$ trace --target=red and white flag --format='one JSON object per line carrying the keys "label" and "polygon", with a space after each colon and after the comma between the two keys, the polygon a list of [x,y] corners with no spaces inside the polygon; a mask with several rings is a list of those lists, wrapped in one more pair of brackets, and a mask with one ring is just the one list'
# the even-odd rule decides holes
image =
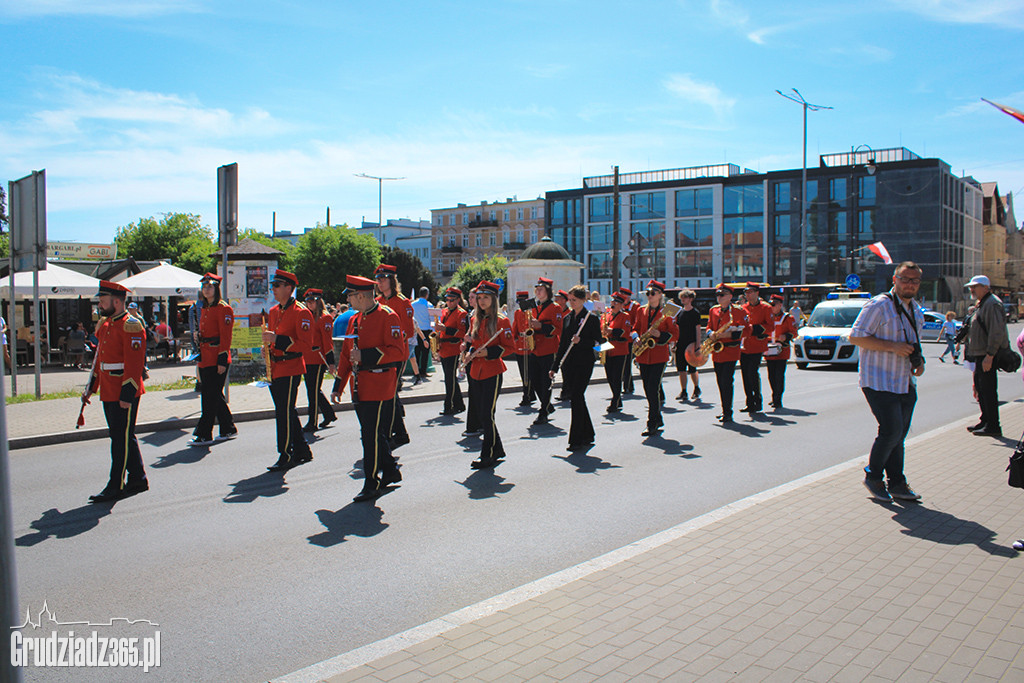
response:
{"label": "red and white flag", "polygon": [[984,98],[981,99],[1021,122],[1024,123],[1024,113],[1018,110],[1008,106],[1002,105]]}
{"label": "red and white flag", "polygon": [[867,246],[869,250],[882,259],[885,264],[892,264],[893,262],[889,253],[883,243],[880,241]]}

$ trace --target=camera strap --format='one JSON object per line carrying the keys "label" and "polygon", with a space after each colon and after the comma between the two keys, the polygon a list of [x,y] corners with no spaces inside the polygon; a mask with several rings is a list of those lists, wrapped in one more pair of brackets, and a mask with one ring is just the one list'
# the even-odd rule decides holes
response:
{"label": "camera strap", "polygon": [[[892,302],[897,312],[898,318],[905,317],[909,322],[915,334],[916,343],[920,344],[920,339],[915,320],[913,318],[910,314],[896,299],[892,292],[889,292],[885,294]],[[906,342],[911,343],[906,332],[906,328],[901,323],[901,327],[903,331]]]}

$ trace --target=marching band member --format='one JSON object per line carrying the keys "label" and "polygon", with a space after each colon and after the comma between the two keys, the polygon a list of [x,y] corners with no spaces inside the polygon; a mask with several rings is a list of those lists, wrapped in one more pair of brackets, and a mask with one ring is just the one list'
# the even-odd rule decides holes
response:
{"label": "marching band member", "polygon": [[585,392],[592,376],[595,359],[594,347],[601,342],[601,328],[598,315],[590,312],[585,305],[588,299],[588,289],[582,284],[571,288],[568,293],[569,313],[564,317],[558,352],[549,376],[553,377],[560,364],[570,392],[571,410],[571,422],[568,438],[568,451],[583,450],[594,442],[595,432],[585,400]]}
{"label": "marching band member", "polygon": [[701,338],[701,317],[699,311],[692,305],[697,295],[692,289],[684,289],[678,293],[677,298],[682,308],[676,316],[676,322],[680,332],[676,347],[676,364],[679,376],[681,391],[677,399],[687,401],[687,376],[693,384],[692,400],[698,400],[701,393],[698,381],[698,369],[686,360],[685,351],[692,344],[699,346]]}
{"label": "marching band member", "polygon": [[[407,346],[404,361],[408,361],[408,340],[412,339],[415,333],[414,312],[408,299],[401,294],[397,278],[397,267],[387,264],[381,264],[375,269],[374,276],[378,292],[377,301],[392,309],[400,318]],[[409,443],[410,439],[404,423],[405,412],[396,385],[395,402],[395,408],[392,416],[391,433],[391,442],[392,450]],[[404,370],[404,366],[400,369],[399,384],[401,383],[401,374]]]}
{"label": "marching band member", "polygon": [[560,307],[552,301],[552,292],[553,280],[541,276],[534,289],[537,305],[529,325],[534,331],[535,346],[529,360],[530,370],[530,381],[540,401],[539,412],[534,425],[549,423],[549,414],[555,411],[551,403],[551,381],[550,372],[559,343],[562,316]]}
{"label": "marching band member", "polygon": [[303,350],[312,344],[313,319],[308,309],[293,297],[297,284],[296,275],[278,268],[271,283],[273,295],[277,303],[269,312],[267,327],[262,336],[264,344],[271,345],[270,357],[272,365],[272,377],[270,389],[275,406],[279,460],[267,469],[271,471],[283,471],[312,460],[312,453],[302,434],[301,426],[295,405],[299,384],[305,372]]}
{"label": "marching band member", "polygon": [[762,411],[763,407],[759,369],[764,351],[767,347],[768,338],[767,325],[772,312],[772,306],[760,299],[760,284],[755,282],[746,282],[745,294],[746,300],[742,307],[751,328],[751,334],[743,338],[741,346],[740,366],[746,400],[746,404],[743,412],[754,413]]}
{"label": "marching band member", "polygon": [[[553,299],[555,303],[560,309],[560,313],[563,319],[569,312],[568,300],[569,296],[567,292],[563,290],[558,290],[554,295]],[[562,382],[557,400],[560,402],[569,400],[570,396],[570,389],[566,374],[563,367],[563,371],[561,372]],[[563,329],[560,324],[559,330]]]}
{"label": "marching band member", "polygon": [[400,482],[402,477],[389,444],[391,433],[391,414],[393,410],[399,371],[404,365],[408,349],[400,316],[374,298],[374,280],[347,274],[345,292],[349,304],[356,312],[350,320],[347,334],[356,336],[344,341],[338,360],[338,375],[344,387],[353,376],[353,400],[360,425],[360,434],[363,451],[364,486],[353,502],[372,501],[387,491],[387,486]]}
{"label": "marching band member", "polygon": [[125,302],[129,290],[122,285],[104,280],[100,282],[98,295],[100,320],[95,333],[98,340],[91,383],[82,394],[82,402],[87,404],[92,394],[99,392],[111,440],[111,468],[108,483],[100,493],[89,497],[91,503],[113,502],[148,490],[148,483],[135,431],[140,396],[145,392],[143,381],[146,347],[146,333],[142,321],[127,312]]}
{"label": "marching band member", "polygon": [[768,378],[772,394],[771,406],[777,410],[783,408],[782,399],[785,387],[785,370],[790,354],[790,343],[798,334],[797,324],[793,317],[783,309],[783,297],[778,294],[772,294],[770,298],[772,313],[769,323],[769,337],[770,341],[765,352]]}
{"label": "marching band member", "polygon": [[632,330],[629,314],[624,309],[629,300],[624,293],[616,292],[612,297],[611,307],[605,312],[602,326],[607,340],[612,343],[612,349],[605,352],[605,375],[612,393],[612,400],[605,411],[609,413],[621,411],[622,405],[622,393],[624,380],[631,367],[629,346]]}
{"label": "marching band member", "polygon": [[508,319],[499,314],[497,305],[499,289],[495,282],[481,281],[477,287],[477,304],[472,316],[470,331],[471,341],[467,351],[467,362],[471,364],[468,375],[471,386],[475,385],[476,409],[483,440],[479,459],[470,464],[473,469],[493,468],[506,456],[495,423],[496,402],[502,386],[502,375],[507,369],[501,357],[515,351],[511,328]]}
{"label": "marching band member", "polygon": [[437,321],[438,353],[443,370],[445,389],[445,398],[441,415],[455,415],[462,412],[466,409],[456,375],[457,365],[459,359],[461,343],[468,330],[468,315],[462,305],[462,291],[455,287],[449,287],[445,293],[445,310]]}
{"label": "marching band member", "polygon": [[213,426],[215,421],[219,423],[219,439],[233,438],[237,433],[232,415],[224,396],[224,387],[231,358],[230,352],[234,318],[232,307],[221,298],[220,285],[222,277],[208,272],[201,280],[201,296],[203,300],[200,316],[198,335],[199,351],[198,369],[201,389],[201,416],[189,445],[204,446],[213,443]]}
{"label": "marching band member", "polygon": [[732,304],[733,292],[732,288],[725,284],[720,284],[716,290],[717,305],[710,308],[707,331],[712,334],[724,345],[721,350],[711,354],[722,406],[722,413],[716,417],[724,423],[732,423],[732,407],[734,387],[734,374],[737,363],[740,359],[742,338],[750,334],[750,327],[743,309]]}
{"label": "marching band member", "polygon": [[526,407],[532,404],[535,394],[530,381],[527,364],[529,355],[527,329],[529,316],[528,311],[532,305],[527,291],[516,291],[517,308],[513,317],[512,326],[515,345],[515,354],[523,389],[522,399],[518,405]]}
{"label": "marching band member", "polygon": [[[322,289],[308,288],[304,296],[304,303],[309,310],[314,321],[312,333],[312,345],[303,351],[306,368],[304,379],[307,392],[308,408],[307,423],[303,428],[303,432],[314,432],[319,428],[324,428],[337,419],[335,413],[321,388],[324,375],[327,368],[335,365],[332,337],[333,333],[333,318],[325,312]],[[318,417],[322,414],[324,419],[318,426]]]}
{"label": "marching band member", "polygon": [[642,436],[652,436],[662,431],[663,423],[661,412],[661,395],[662,377],[671,353],[670,345],[678,336],[679,331],[673,317],[664,315],[662,309],[665,285],[659,281],[651,280],[646,291],[648,301],[646,305],[638,309],[633,324],[632,338],[635,344],[646,334],[656,343],[652,348],[643,351],[636,356],[648,406],[647,428],[642,432]]}
{"label": "marching band member", "polygon": [[[476,394],[477,384],[467,383],[467,406],[466,427],[461,436],[468,437],[481,435],[481,429],[479,425],[477,405],[479,400]],[[472,340],[469,330],[472,315],[477,305],[477,287],[472,287],[468,294],[467,325],[466,334],[460,347],[460,362],[464,360],[463,372],[468,378],[472,365],[472,360],[467,358],[468,351]],[[458,373],[457,378],[464,375]]]}
{"label": "marching band member", "polygon": [[[618,292],[624,295],[626,300],[623,309],[629,318],[631,329],[635,322],[636,314],[640,307],[637,301],[633,299],[633,293],[631,289],[624,287],[620,287]],[[632,394],[635,392],[634,379],[632,371],[632,362],[627,362],[624,369],[625,373],[623,388],[624,393]],[[633,345],[631,338],[628,345],[628,356],[627,361],[632,358]]]}

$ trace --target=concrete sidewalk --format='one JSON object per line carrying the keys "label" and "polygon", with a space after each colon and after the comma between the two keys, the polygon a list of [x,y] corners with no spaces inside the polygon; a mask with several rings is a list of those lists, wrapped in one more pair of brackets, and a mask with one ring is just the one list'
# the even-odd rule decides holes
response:
{"label": "concrete sidewalk", "polygon": [[[870,500],[862,484],[864,457],[737,503],[601,557],[405,632],[276,680],[292,683],[303,681],[590,681],[733,680],[756,681],[1024,681],[1024,560],[1010,545],[1024,534],[1024,491],[1008,488],[1005,468],[1016,439],[975,438],[965,430],[966,420],[908,441],[907,472],[911,485],[924,497],[920,503],[882,504]],[[1021,402],[1002,407],[1005,433],[1017,435],[1024,426]]]}

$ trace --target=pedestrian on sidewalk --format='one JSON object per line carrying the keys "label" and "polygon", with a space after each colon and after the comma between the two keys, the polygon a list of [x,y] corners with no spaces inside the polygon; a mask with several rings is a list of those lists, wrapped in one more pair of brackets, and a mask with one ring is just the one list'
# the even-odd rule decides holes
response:
{"label": "pedestrian on sidewalk", "polygon": [[891,502],[893,498],[904,500],[917,500],[921,497],[909,487],[904,473],[905,439],[909,430],[917,397],[915,378],[923,374],[925,368],[918,331],[924,323],[923,311],[914,299],[920,286],[922,271],[914,262],[906,261],[895,267],[892,290],[874,297],[864,306],[854,323],[850,336],[850,341],[860,348],[859,385],[878,424],[878,432],[871,449],[864,483],[876,500]]}
{"label": "pedestrian on sidewalk", "polygon": [[989,279],[983,275],[975,275],[965,286],[978,303],[968,335],[965,358],[974,362],[974,386],[981,411],[980,423],[968,428],[976,436],[992,436],[997,437],[1002,436],[998,404],[997,371],[994,361],[995,355],[1000,349],[1009,345],[1005,311],[1001,300],[991,292]]}
{"label": "pedestrian on sidewalk", "polygon": [[432,321],[429,313],[431,305],[428,299],[430,289],[422,285],[419,289],[419,298],[411,302],[414,320],[416,325],[413,349],[414,355],[419,372],[413,384],[420,383],[428,379],[427,369],[430,355],[429,344],[426,336],[432,328]]}
{"label": "pedestrian on sidewalk", "polygon": [[144,393],[143,376],[146,348],[146,336],[144,322],[127,312],[125,302],[129,290],[122,285],[104,280],[100,282],[98,311],[102,318],[96,333],[99,340],[92,381],[81,397],[86,404],[91,395],[98,391],[102,402],[111,440],[111,468],[108,483],[100,493],[89,497],[91,503],[113,502],[149,489],[135,429],[140,397]]}
{"label": "pedestrian on sidewalk", "polygon": [[237,434],[232,415],[224,396],[224,388],[231,359],[230,354],[234,317],[232,306],[221,299],[220,290],[221,277],[208,272],[201,280],[201,294],[204,304],[201,309],[198,340],[200,355],[197,363],[201,388],[201,416],[194,432],[194,438],[189,444],[195,446],[206,446],[213,443],[213,427],[215,420],[219,425],[219,439],[230,439]]}
{"label": "pedestrian on sidewalk", "polygon": [[954,364],[959,364],[958,357],[959,357],[956,345],[956,337],[957,331],[954,319],[955,315],[953,311],[946,312],[946,318],[940,330],[940,334],[947,344],[946,348],[939,358],[940,362],[945,362],[944,357],[948,353],[952,356]]}

